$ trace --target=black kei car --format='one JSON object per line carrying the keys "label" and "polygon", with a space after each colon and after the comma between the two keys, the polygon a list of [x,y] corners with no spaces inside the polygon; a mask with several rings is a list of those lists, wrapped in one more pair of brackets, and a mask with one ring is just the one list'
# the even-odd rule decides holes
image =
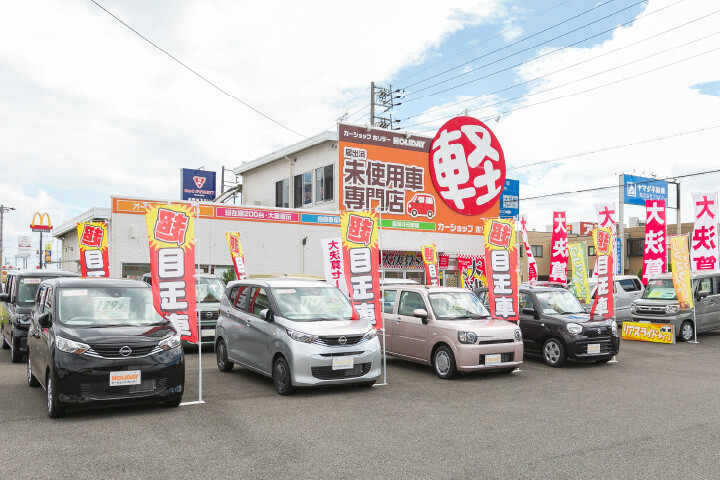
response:
{"label": "black kei car", "polygon": [[27,349],[26,340],[28,328],[30,323],[31,311],[39,285],[45,279],[60,277],[80,277],[78,273],[61,270],[29,269],[9,272],[3,291],[0,295],[0,302],[2,302],[7,313],[7,321],[0,323],[0,341],[3,349],[10,349],[11,363],[21,363]]}
{"label": "black kei car", "polygon": [[[528,353],[541,354],[546,364],[552,367],[561,367],[568,358],[575,360],[588,360],[604,363],[612,359],[619,351],[619,335],[617,325],[614,319],[605,319],[591,320],[590,316],[572,293],[561,288],[523,284],[519,288],[520,304],[519,325],[523,336],[524,352]],[[475,294],[488,306],[488,288],[475,289]]]}
{"label": "black kei car", "polygon": [[37,293],[28,335],[27,383],[31,387],[43,386],[46,390],[48,415],[54,418],[64,415],[65,409],[93,404],[98,405],[143,402],[161,402],[170,407],[178,407],[183,397],[185,364],[180,336],[170,321],[158,315],[153,305],[152,290],[141,281],[109,279],[59,278],[42,281]]}

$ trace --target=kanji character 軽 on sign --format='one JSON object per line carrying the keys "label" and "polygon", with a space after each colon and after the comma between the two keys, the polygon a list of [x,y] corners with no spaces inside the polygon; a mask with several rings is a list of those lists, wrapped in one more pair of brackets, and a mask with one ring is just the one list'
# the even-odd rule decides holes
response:
{"label": "kanji character \u8efd on sign", "polygon": [[445,203],[456,212],[466,215],[478,215],[486,211],[497,202],[504,186],[506,166],[503,151],[496,137],[485,124],[472,117],[457,117],[445,123],[438,131],[431,145],[430,152],[430,176],[436,189]]}

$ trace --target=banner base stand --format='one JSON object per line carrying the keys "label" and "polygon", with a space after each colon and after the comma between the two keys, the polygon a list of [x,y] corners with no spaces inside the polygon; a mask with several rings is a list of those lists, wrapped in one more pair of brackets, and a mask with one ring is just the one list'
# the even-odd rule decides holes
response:
{"label": "banner base stand", "polygon": [[616,360],[616,356],[613,356],[610,361],[606,362],[609,363],[619,363],[617,359]]}
{"label": "banner base stand", "polygon": [[700,343],[697,341],[688,341],[685,343],[698,344]]}
{"label": "banner base stand", "polygon": [[179,407],[180,406],[183,406],[200,404],[204,404],[206,402],[202,400],[197,400],[199,401],[193,401],[180,403]]}

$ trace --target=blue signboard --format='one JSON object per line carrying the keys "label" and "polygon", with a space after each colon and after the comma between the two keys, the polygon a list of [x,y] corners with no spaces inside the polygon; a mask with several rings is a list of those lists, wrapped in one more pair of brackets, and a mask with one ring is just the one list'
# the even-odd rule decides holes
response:
{"label": "blue signboard", "polygon": [[616,238],[616,274],[621,275],[624,273],[620,270],[622,269],[621,263],[622,247],[622,238]]}
{"label": "blue signboard", "polygon": [[315,214],[310,214],[303,213],[301,216],[301,222],[304,223],[325,224],[328,225],[340,225],[340,216],[338,215],[327,214],[323,215]]}
{"label": "blue signboard", "polygon": [[519,180],[506,179],[503,191],[500,196],[499,215],[500,218],[512,218],[519,215]]}
{"label": "blue signboard", "polygon": [[182,200],[188,200],[192,199],[213,201],[216,196],[216,172],[212,171],[189,169],[182,168],[181,177],[181,196]]}
{"label": "blue signboard", "polygon": [[665,200],[667,206],[668,194],[668,182],[661,180],[630,175],[624,175],[624,203],[645,206],[645,200]]}

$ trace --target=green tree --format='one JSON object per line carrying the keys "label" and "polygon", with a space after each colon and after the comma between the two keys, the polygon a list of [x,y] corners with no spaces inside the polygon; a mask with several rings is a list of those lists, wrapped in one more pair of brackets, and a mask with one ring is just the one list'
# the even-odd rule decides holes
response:
{"label": "green tree", "polygon": [[236,278],[235,272],[233,268],[231,268],[224,271],[221,277],[222,280],[226,285],[231,281],[235,280]]}

